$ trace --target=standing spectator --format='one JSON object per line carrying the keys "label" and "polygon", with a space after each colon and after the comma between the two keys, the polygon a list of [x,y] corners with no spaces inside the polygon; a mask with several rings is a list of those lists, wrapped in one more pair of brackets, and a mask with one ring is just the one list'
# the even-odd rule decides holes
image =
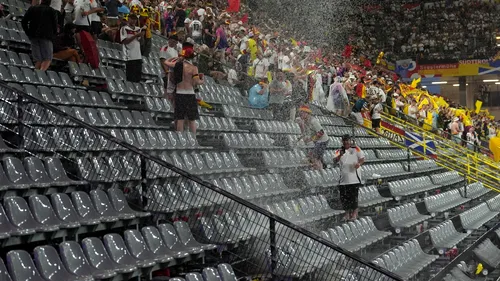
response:
{"label": "standing spectator", "polygon": [[257,108],[267,108],[269,105],[269,86],[266,82],[268,78],[263,78],[248,91],[249,95],[249,103],[250,107]]}
{"label": "standing spectator", "polygon": [[202,39],[202,29],[203,27],[201,21],[198,20],[198,16],[195,12],[194,15],[194,17],[192,21],[189,24],[189,36],[193,39],[196,44],[201,45],[202,45],[203,40]]}
{"label": "standing spectator", "polygon": [[417,118],[418,108],[417,103],[415,99],[411,98],[410,104],[408,108],[408,116],[412,118],[412,120],[411,121],[416,124],[417,124]]}
{"label": "standing spectator", "polygon": [[260,53],[257,58],[253,61],[254,75],[258,80],[263,79],[267,79],[267,76],[268,68],[270,64],[267,58],[263,58],[263,57]]}
{"label": "standing spectator", "polygon": [[31,43],[32,53],[35,62],[35,69],[47,70],[50,66],[53,55],[53,45],[52,41],[57,33],[57,27],[58,21],[56,12],[50,6],[51,0],[42,0],[41,4],[29,8],[26,12],[22,20],[22,26]]}
{"label": "standing spectator", "polygon": [[141,78],[142,68],[142,59],[140,42],[139,40],[144,36],[145,32],[140,28],[136,26],[138,19],[137,15],[131,14],[130,13],[127,25],[122,27],[120,31],[120,39],[123,46],[124,51],[126,60],[126,75],[127,81],[136,82],[140,82]]}
{"label": "standing spectator", "polygon": [[309,152],[309,160],[313,168],[317,170],[324,168],[323,159],[324,152],[326,151],[329,139],[328,135],[326,133],[320,123],[318,119],[312,116],[312,110],[306,105],[304,105],[299,108],[299,117],[297,120],[302,133],[302,139],[306,144],[312,142],[314,143],[314,147],[312,151]]}
{"label": "standing spectator", "polygon": [[229,47],[226,34],[224,27],[224,23],[219,23],[218,25],[217,23],[216,33],[216,37],[214,45],[215,51],[216,56],[215,57],[216,59],[222,61],[220,62],[224,62],[224,57],[226,49]]}
{"label": "standing spectator", "polygon": [[359,98],[355,103],[353,107],[352,106],[351,116],[355,118],[356,121],[359,125],[363,125],[364,123],[363,113],[368,111],[369,110],[368,107],[369,105],[367,101],[363,98]]}
{"label": "standing spectator", "polygon": [[372,127],[377,133],[381,133],[380,129],[381,117],[381,113],[383,110],[383,108],[380,97],[372,97],[372,104],[371,115]]}
{"label": "standing spectator", "polygon": [[461,134],[459,122],[459,118],[458,117],[454,117],[452,122],[450,125],[450,130],[452,137],[452,141],[453,141],[458,144],[462,143],[461,142]]}
{"label": "standing spectator", "polygon": [[186,15],[186,11],[183,9],[182,4],[178,4],[176,8],[174,19],[175,30],[176,30],[178,36],[181,37],[185,36],[186,32],[185,25]]}
{"label": "standing spectator", "polygon": [[63,8],[62,3],[63,5],[63,1],[61,0],[51,0],[50,7],[54,9],[56,12],[56,16],[58,21],[58,25],[62,30],[62,26],[64,25],[64,17],[62,13]]}
{"label": "standing spectator", "polygon": [[182,60],[176,58],[172,58],[166,61],[167,66],[174,69],[172,79],[175,100],[174,107],[174,111],[175,127],[177,131],[184,131],[184,120],[188,118],[188,125],[192,133],[196,135],[196,121],[199,117],[198,106],[195,93],[194,88],[204,83],[203,78],[203,74],[199,74],[197,67],[192,64],[192,60],[194,57],[194,48],[193,44],[185,42],[181,54]]}
{"label": "standing spectator", "polygon": [[215,33],[214,28],[213,17],[210,15],[208,15],[203,22],[203,38],[204,44],[208,46],[209,48],[213,48],[214,47],[215,39]]}
{"label": "standing spectator", "polygon": [[74,16],[75,20],[74,21],[76,28],[77,33],[81,31],[85,31],[94,34],[98,31],[100,32],[99,27],[97,23],[92,28],[91,23],[97,21],[100,25],[100,20],[97,13],[105,10],[97,6],[97,0],[74,0]]}
{"label": "standing spectator", "polygon": [[467,148],[471,150],[475,150],[475,146],[480,144],[476,131],[475,133],[475,128],[472,126],[471,126],[468,131],[466,135],[466,144]]}
{"label": "standing spectator", "polygon": [[108,26],[111,28],[117,27],[119,24],[119,15],[118,8],[122,6],[121,2],[117,0],[106,0],[105,4],[107,11]]}
{"label": "standing spectator", "polygon": [[343,146],[335,152],[335,162],[339,164],[340,170],[340,179],[339,184],[340,200],[345,211],[345,220],[353,221],[357,219],[358,215],[358,197],[359,187],[363,184],[360,166],[361,167],[365,161],[365,156],[362,150],[357,146],[353,146],[351,137],[345,134],[342,138],[342,142]]}
{"label": "standing spectator", "polygon": [[145,33],[143,41],[142,39],[141,49],[141,53],[143,57],[149,57],[149,53],[151,52],[152,40],[152,32],[151,28],[152,26],[152,22],[149,16],[148,9],[149,8],[142,8],[141,11],[139,19],[139,25],[143,30]]}
{"label": "standing spectator", "polygon": [[72,0],[67,0],[67,1],[64,7],[64,24],[71,23],[73,23],[74,19],[74,1]]}

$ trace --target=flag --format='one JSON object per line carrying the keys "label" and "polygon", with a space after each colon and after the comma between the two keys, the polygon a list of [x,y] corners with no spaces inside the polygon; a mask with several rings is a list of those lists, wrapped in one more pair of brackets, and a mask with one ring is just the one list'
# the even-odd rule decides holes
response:
{"label": "flag", "polygon": [[228,0],[228,7],[226,11],[228,12],[232,12],[236,13],[239,12],[240,8],[240,0]]}
{"label": "flag", "polygon": [[436,155],[436,146],[434,142],[434,141],[426,139],[424,143],[423,137],[415,133],[405,132],[405,145],[411,149],[417,150],[423,154],[424,152],[424,144],[425,146],[425,154],[428,155]]}
{"label": "flag", "polygon": [[475,113],[478,114],[480,112],[483,102],[479,100],[477,100],[475,104]]}
{"label": "flag", "polygon": [[416,88],[418,84],[419,83],[421,82],[421,78],[420,77],[418,78],[413,80],[411,84],[411,88]]}

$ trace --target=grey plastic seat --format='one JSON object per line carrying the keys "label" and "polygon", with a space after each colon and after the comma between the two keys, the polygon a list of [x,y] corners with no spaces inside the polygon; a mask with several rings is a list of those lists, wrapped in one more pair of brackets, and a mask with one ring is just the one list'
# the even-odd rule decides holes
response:
{"label": "grey plastic seat", "polygon": [[220,264],[218,265],[218,269],[219,275],[222,281],[237,281],[238,279],[235,274],[231,266],[232,265],[227,264],[223,263],[225,264]]}
{"label": "grey plastic seat", "polygon": [[113,207],[106,194],[103,190],[94,190],[90,191],[90,196],[93,203],[101,217],[117,217],[120,219],[131,219],[135,218],[135,215],[133,214],[120,213],[116,211]]}
{"label": "grey plastic seat", "polygon": [[201,248],[206,251],[209,250],[213,250],[217,248],[217,246],[213,244],[206,244],[200,243],[194,238],[189,226],[186,222],[182,221],[176,221],[178,222],[174,222],[174,226],[180,240],[185,246],[195,248]]}
{"label": "grey plastic seat", "polygon": [[114,209],[120,213],[129,214],[131,214],[137,217],[146,217],[151,215],[151,213],[147,212],[134,211],[129,205],[125,196],[122,190],[117,188],[110,188],[112,189],[108,189],[107,194],[108,192],[109,199]]}
{"label": "grey plastic seat", "polygon": [[13,281],[47,281],[43,278],[42,278],[33,261],[29,253],[23,250],[15,250],[7,253],[7,266]]}
{"label": "grey plastic seat", "polygon": [[23,162],[27,172],[32,181],[40,185],[52,185],[53,181],[48,175],[46,171],[43,163],[39,158],[35,157],[26,157]]}
{"label": "grey plastic seat", "polygon": [[47,280],[52,281],[62,281],[60,280],[75,281],[94,280],[93,276],[78,276],[68,272],[63,264],[60,259],[56,249],[51,246],[39,246],[34,249],[35,263],[39,271],[41,276]]}
{"label": "grey plastic seat", "polygon": [[199,254],[203,252],[203,249],[200,247],[187,246],[181,241],[176,232],[174,228],[171,224],[161,224],[157,227],[163,240],[169,249],[174,252],[178,254],[186,252],[190,254]]}
{"label": "grey plastic seat", "polygon": [[59,244],[59,254],[62,262],[67,270],[71,273],[78,276],[90,276],[96,279],[104,279],[111,278],[117,275],[114,270],[101,270],[91,266],[84,253],[81,247],[77,242],[73,241],[67,241]]}
{"label": "grey plastic seat", "polygon": [[[186,273],[185,280],[188,281],[204,281],[204,278],[203,277],[200,273],[188,273],[187,275]],[[205,280],[206,281],[212,281],[210,280]]]}
{"label": "grey plastic seat", "polygon": [[117,263],[112,260],[105,247],[102,241],[97,238],[92,237],[90,238],[86,238],[82,240],[82,248],[86,258],[91,266],[99,270],[106,271],[106,272],[113,271],[117,273],[130,273],[136,270],[138,266],[130,265],[122,265]]}
{"label": "grey plastic seat", "polygon": [[15,188],[23,189],[28,188],[34,185],[34,183],[28,176],[23,166],[21,161],[17,158],[11,157],[5,157],[2,161],[3,166],[8,179],[17,187]]}
{"label": "grey plastic seat", "polygon": [[44,162],[46,170],[48,174],[55,184],[63,186],[72,185],[79,185],[88,184],[84,181],[76,181],[69,178],[59,158],[51,157],[46,157],[48,158],[44,158]]}
{"label": "grey plastic seat", "polygon": [[140,260],[133,257],[128,250],[123,239],[120,235],[116,234],[106,234],[103,238],[104,245],[112,260],[117,263],[121,265],[138,267],[139,268],[145,268],[154,266],[157,263],[153,260]]}
{"label": "grey plastic seat", "polygon": [[61,228],[71,228],[72,224],[64,224],[56,215],[49,200],[46,196],[42,195],[33,195],[28,198],[30,208],[35,220],[46,227],[50,227],[54,230]]}
{"label": "grey plastic seat", "polygon": [[206,281],[220,281],[222,280],[220,276],[219,275],[219,271],[218,273],[217,269],[209,267],[210,268],[204,268],[202,272],[203,279]]}
{"label": "grey plastic seat", "polygon": [[102,221],[103,222],[113,222],[118,221],[118,217],[101,217],[99,213],[98,213],[89,196],[87,193],[79,191],[71,193],[71,198],[77,212],[82,219],[79,221],[83,224],[92,225],[98,224]]}
{"label": "grey plastic seat", "polygon": [[18,229],[11,234],[19,235],[23,235],[32,234],[36,232],[51,232],[60,229],[56,226],[45,226],[36,221],[33,216],[29,209],[28,205],[24,199],[20,197],[9,197],[4,200],[4,204],[7,215],[12,224]]}
{"label": "grey plastic seat", "polygon": [[179,247],[180,245],[170,247],[162,237],[162,236],[156,227],[150,226],[142,228],[142,233],[145,241],[151,251],[162,260],[171,256],[177,259],[183,259],[189,256],[189,252],[185,251],[184,252],[184,248]]}
{"label": "grey plastic seat", "polygon": [[87,224],[84,220],[80,221],[80,218],[75,209],[68,195],[63,193],[57,193],[51,195],[51,202],[54,209],[54,212],[60,221],[60,226],[63,228],[75,228],[80,227],[81,224]]}
{"label": "grey plastic seat", "polygon": [[18,231],[14,225],[10,222],[4,209],[0,204],[0,239],[5,239],[18,232]]}
{"label": "grey plastic seat", "polygon": [[12,281],[12,279],[2,259],[0,257],[0,280],[5,281]]}
{"label": "grey plastic seat", "polygon": [[139,230],[127,230],[124,234],[124,239],[130,253],[137,259],[141,260],[154,261],[163,264],[173,261],[173,257],[165,254],[161,255],[153,253],[153,252],[148,246]]}

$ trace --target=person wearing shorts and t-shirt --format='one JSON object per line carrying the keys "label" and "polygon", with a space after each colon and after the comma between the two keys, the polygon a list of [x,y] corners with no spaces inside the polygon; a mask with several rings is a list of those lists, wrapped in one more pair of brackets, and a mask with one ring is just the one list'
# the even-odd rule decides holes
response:
{"label": "person wearing shorts and t-shirt", "polygon": [[126,77],[127,81],[134,82],[141,82],[142,64],[142,58],[141,51],[140,38],[144,36],[145,32],[143,30],[136,26],[138,19],[137,15],[130,14],[128,21],[128,25],[124,26],[120,29],[120,39],[122,44],[126,59]]}
{"label": "person wearing shorts and t-shirt", "polygon": [[302,132],[303,137],[302,138],[305,143],[313,142],[314,146],[313,150],[309,153],[309,157],[312,165],[314,169],[323,169],[323,156],[328,144],[329,138],[320,123],[318,119],[312,116],[312,112],[309,106],[304,105],[299,107],[299,117],[297,121]]}
{"label": "person wearing shorts and t-shirt", "polygon": [[52,42],[56,35],[58,22],[56,11],[50,7],[51,0],[42,0],[41,4],[29,8],[26,12],[21,22],[23,29],[31,42],[32,53],[36,69],[47,70],[50,66],[53,55],[53,44]]}
{"label": "person wearing shorts and t-shirt", "polygon": [[334,160],[340,167],[340,179],[339,184],[340,200],[345,211],[345,219],[353,221],[357,219],[358,215],[358,196],[359,188],[363,183],[360,166],[364,164],[365,156],[362,150],[357,146],[353,146],[351,137],[345,134],[342,138],[343,147],[336,151]]}
{"label": "person wearing shorts and t-shirt", "polygon": [[383,108],[380,97],[373,97],[372,100],[372,108],[371,112],[372,128],[378,133],[380,133],[381,119],[381,113],[383,110]]}

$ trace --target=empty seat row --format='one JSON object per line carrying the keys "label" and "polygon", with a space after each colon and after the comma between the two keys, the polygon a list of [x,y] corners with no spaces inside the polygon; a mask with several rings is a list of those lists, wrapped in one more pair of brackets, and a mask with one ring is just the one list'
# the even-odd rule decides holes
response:
{"label": "empty seat row", "polygon": [[455,189],[450,191],[432,196],[428,196],[424,198],[424,202],[427,210],[430,213],[436,213],[443,212],[470,201],[470,199],[462,197],[458,189]]}
{"label": "empty seat row", "polygon": [[197,126],[199,131],[213,131],[217,132],[232,131],[240,131],[235,124],[233,119],[229,118],[222,117],[206,116],[200,116],[199,120],[196,121],[198,126]]}
{"label": "empty seat row", "polygon": [[274,144],[275,140],[271,138],[266,134],[260,134],[238,133],[221,133],[223,143],[225,147],[229,148],[242,149],[269,149],[278,148]]}
{"label": "empty seat row", "polygon": [[30,42],[29,38],[24,31],[18,31],[10,29],[4,29],[0,28],[0,38],[2,41],[2,45],[4,46],[6,45],[12,48],[19,48],[28,50]]}
{"label": "empty seat row", "polygon": [[321,231],[320,235],[325,239],[349,251],[358,251],[367,247],[391,235],[393,233],[378,230],[369,216],[366,218],[361,218],[353,222],[349,222],[329,229],[325,231]]}
{"label": "empty seat row", "polygon": [[388,197],[382,197],[376,187],[372,185],[373,186],[359,187],[358,203],[360,207],[367,207],[375,205],[392,200],[392,198]]}
{"label": "empty seat row", "polygon": [[364,128],[355,127],[353,132],[353,127],[329,126],[325,126],[324,129],[326,133],[330,136],[338,136],[349,135],[359,137],[365,137],[369,136],[367,132]]}
{"label": "empty seat row", "polygon": [[283,178],[280,174],[268,174],[264,175],[252,175],[248,176],[231,178],[215,179],[211,182],[215,185],[233,194],[245,199],[253,199],[263,197],[269,197],[298,191],[298,189],[289,189],[285,184]]}
{"label": "empty seat row", "polygon": [[398,159],[406,159],[408,156],[408,152],[402,149],[389,149],[385,150],[376,150],[377,157],[381,159],[391,160]]}
{"label": "empty seat row", "polygon": [[479,198],[480,197],[491,191],[491,190],[485,187],[484,186],[481,182],[477,182],[469,184],[465,187],[460,188],[460,191],[463,197],[473,199]]}
{"label": "empty seat row", "polygon": [[[200,98],[208,103],[228,105],[243,106],[247,105],[248,103],[242,95],[238,91],[236,95],[228,95],[210,91],[206,89],[212,87],[209,85],[201,85],[200,90],[197,95]],[[224,114],[226,109],[223,108]],[[236,117],[238,116],[233,116]]]}
{"label": "empty seat row", "polygon": [[30,57],[27,53],[17,53],[9,51],[0,50],[0,64],[7,65],[11,65],[21,67],[34,68],[33,62],[32,61]]}
{"label": "empty seat row", "polygon": [[146,96],[145,99],[145,103],[147,110],[151,112],[166,113],[173,113],[174,109],[172,105],[168,99],[161,97],[152,97]]}
{"label": "empty seat row", "polygon": [[122,49],[106,48],[105,48],[98,46],[100,61],[105,64],[111,63],[117,65],[125,65],[125,58]]}
{"label": "empty seat row", "polygon": [[483,261],[491,267],[494,268],[498,268],[500,265],[500,249],[494,244],[492,242],[489,238],[487,238],[476,247],[473,251],[479,260]]}
{"label": "empty seat row", "polygon": [[389,147],[393,147],[387,139],[379,138],[356,138],[355,142],[357,146],[358,146],[363,149],[368,149],[372,148],[372,149]]}
{"label": "empty seat row", "polygon": [[343,211],[332,209],[328,203],[326,198],[323,194],[318,196],[312,196],[304,198],[300,198],[297,200],[293,200],[276,203],[270,205],[266,205],[265,208],[272,213],[297,224],[303,224],[308,223],[343,213]]}
{"label": "empty seat row", "polygon": [[306,186],[311,188],[318,187],[329,187],[338,185],[340,180],[339,168],[328,168],[330,169],[312,170],[308,170],[302,171],[305,181]]}
{"label": "empty seat row", "polygon": [[[298,139],[296,135],[287,135],[288,146],[293,147],[304,147],[311,148],[315,145],[312,141],[306,144],[302,138]],[[342,146],[340,137],[332,137],[330,136],[327,144],[327,148],[331,148],[336,149],[340,148]]]}
{"label": "empty seat row", "polygon": [[217,245],[234,245],[249,240],[257,234],[254,226],[253,228],[254,223],[247,218],[243,214],[226,212],[222,214],[213,215],[210,217],[200,217],[197,222],[201,236],[204,240]]}
{"label": "empty seat row", "polygon": [[61,72],[58,73],[50,70],[46,71],[38,70],[33,70],[29,68],[23,68],[21,69],[15,66],[5,66],[0,64],[0,79],[7,82],[24,83],[39,85],[52,86],[58,87],[81,88],[83,89],[85,87],[74,85],[72,80],[67,73]]}
{"label": "empty seat row", "polygon": [[[174,227],[167,224],[160,225],[158,229],[154,227],[145,227],[140,230],[126,230],[123,237],[118,234],[106,234],[102,240],[92,237],[83,239],[81,245],[73,241],[60,243],[57,251],[53,246],[39,246],[34,249],[34,263],[28,252],[22,250],[16,251],[10,251],[7,255],[7,261],[8,271],[14,280],[40,280],[44,279],[49,281],[68,280],[83,280],[106,279],[122,274],[131,273],[142,268],[153,268],[156,264],[172,265],[176,264],[178,260],[192,254],[199,254],[206,250],[215,249],[214,245],[201,244],[194,240],[190,231],[183,223]],[[8,274],[2,261],[0,269],[4,275]]]}
{"label": "empty seat row", "polygon": [[188,273],[185,275],[185,279],[180,277],[172,278],[168,279],[171,281],[230,281],[236,281],[238,280],[232,268],[229,264],[220,264],[217,268],[209,267],[203,269],[201,273],[193,272],[195,273]]}
{"label": "empty seat row", "polygon": [[267,168],[294,168],[301,167],[309,165],[305,152],[300,150],[296,150],[292,151],[263,151],[262,153],[264,164]]}
{"label": "empty seat row", "polygon": [[[316,117],[320,123],[324,125],[339,126],[344,126],[346,125],[343,119],[341,118],[330,116],[318,116]],[[312,108],[313,112],[315,110],[313,108],[317,108],[316,107],[312,107]]]}
{"label": "empty seat row", "polygon": [[400,228],[408,228],[432,217],[428,215],[423,215],[419,213],[415,204],[416,203],[408,203],[394,208],[388,209],[389,222],[391,226],[397,229]]}
{"label": "empty seat row", "polygon": [[450,172],[446,172],[438,174],[434,174],[430,176],[433,183],[438,185],[445,186],[455,184],[460,182],[463,181],[463,177],[459,175],[457,171],[448,171]]}
{"label": "empty seat row", "polygon": [[430,237],[434,247],[442,254],[447,250],[445,249],[450,249],[454,247],[468,236],[470,234],[458,232],[455,228],[451,220],[448,220],[430,229],[429,230]]}
{"label": "empty seat row", "polygon": [[412,239],[402,245],[397,247],[373,261],[377,265],[397,274],[406,280],[412,278],[437,259],[440,256],[426,254],[422,249],[418,241],[414,239]]}
{"label": "empty seat row", "polygon": [[500,195],[498,195],[494,197],[487,201],[488,207],[493,211],[500,211]]}
{"label": "empty seat row", "polygon": [[109,78],[106,79],[108,91],[112,94],[117,95],[126,95],[145,96],[160,97],[164,95],[163,89],[158,85],[154,84],[140,83],[135,83],[128,81],[117,80],[113,80]]}
{"label": "empty seat row", "polygon": [[[415,173],[423,172],[427,172],[438,169],[439,168],[434,160],[419,160],[415,161],[411,161],[410,164],[409,171]],[[403,167],[408,171],[408,163],[403,163]]]}
{"label": "empty seat row", "polygon": [[376,163],[366,164],[362,166],[362,172],[363,170],[362,176],[366,179],[373,179],[391,177],[395,177],[409,174],[403,168],[401,163],[396,163]]}
{"label": "empty seat row", "polygon": [[[172,161],[166,161],[173,164],[177,167],[183,169],[193,174],[210,175],[217,173],[238,173],[251,171],[255,169],[244,167],[239,158],[233,150],[228,152],[216,152],[190,153],[182,152],[180,158],[176,158],[175,154],[171,154]],[[180,161],[176,159],[181,159]]]}
{"label": "empty seat row", "polygon": [[129,220],[138,217],[145,217],[150,215],[149,213],[136,211],[132,210],[128,204],[124,194],[121,190],[114,188],[108,190],[108,194],[101,190],[92,190],[89,195],[84,192],[75,192],[71,193],[71,199],[66,193],[59,193],[51,194],[50,199],[43,195],[33,195],[28,198],[28,204],[23,197],[9,197],[4,200],[5,211],[0,206],[0,219],[2,227],[1,234],[2,239],[11,236],[17,236],[34,234],[37,232],[52,232],[61,229],[71,229],[80,227],[82,225],[94,225],[104,222],[114,222],[120,220]]}
{"label": "empty seat row", "polygon": [[15,157],[4,157],[1,162],[0,169],[0,190],[28,190],[31,188],[41,188],[44,190],[49,187],[59,187],[64,188],[70,186],[82,185],[87,184],[83,181],[73,180],[68,177],[61,161],[57,158],[48,157],[42,160],[42,159],[35,157],[27,157],[23,159],[23,161]]}
{"label": "empty seat row", "polygon": [[263,119],[268,120],[273,119],[273,116],[272,111],[259,109],[255,109],[246,107],[242,107],[235,105],[223,105],[223,112],[226,117],[239,118],[259,119]]}
{"label": "empty seat row", "polygon": [[285,134],[301,134],[301,132],[300,128],[297,123],[293,122],[270,121],[256,120],[253,121],[254,127],[255,127],[257,132],[262,133]]}
{"label": "empty seat row", "polygon": [[463,228],[467,230],[472,230],[481,228],[484,224],[496,217],[500,212],[496,211],[491,211],[486,203],[483,203],[470,209],[464,212],[459,215]]}
{"label": "empty seat row", "polygon": [[402,180],[394,181],[389,182],[388,186],[390,191],[393,196],[397,197],[406,196],[427,191],[438,188],[439,186],[432,183],[428,176],[422,176],[424,177],[411,178]]}
{"label": "empty seat row", "polygon": [[79,106],[102,107],[116,108],[117,107],[111,99],[111,97],[105,92],[88,91],[81,89],[64,88],[41,86],[43,85],[36,86],[28,84],[23,85],[23,86],[26,93],[38,99],[43,100],[49,103],[63,105]]}

